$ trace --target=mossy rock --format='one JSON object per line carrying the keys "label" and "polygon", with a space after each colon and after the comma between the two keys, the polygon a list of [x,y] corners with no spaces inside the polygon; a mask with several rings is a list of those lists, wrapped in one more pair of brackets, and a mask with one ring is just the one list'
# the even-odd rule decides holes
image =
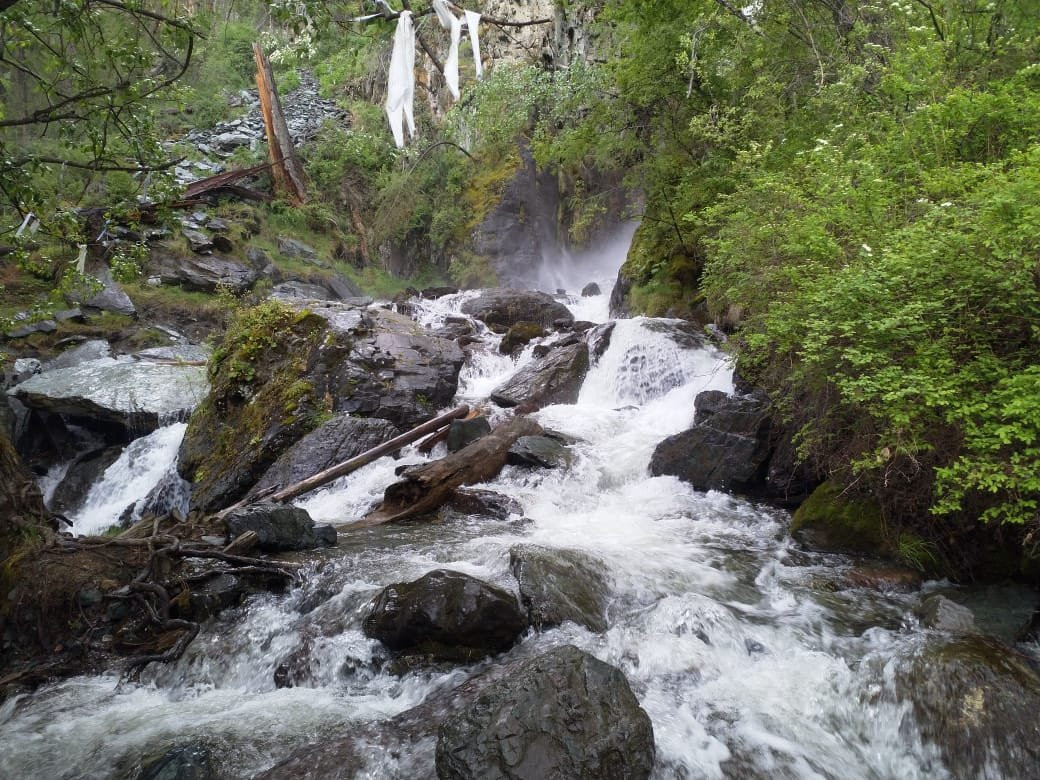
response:
{"label": "mossy rock", "polygon": [[[326,357],[331,345],[323,345],[328,331],[326,320],[307,311],[299,312],[271,301],[239,314],[209,364],[211,393],[192,415],[179,455],[179,469],[183,477],[196,482],[193,505],[210,510],[240,497],[276,459],[280,452],[310,431],[328,416],[324,401],[307,378],[319,357]],[[343,344],[340,351],[345,352],[350,345]]]}
{"label": "mossy rock", "polygon": [[704,322],[709,321],[703,295],[697,290],[703,269],[703,261],[694,247],[682,244],[669,224],[666,229],[658,222],[646,220],[637,228],[625,262],[620,273],[630,284],[626,302],[618,302],[618,310],[627,310],[635,314],[676,317]]}
{"label": "mossy rock", "polygon": [[888,555],[892,552],[886,533],[886,528],[880,505],[873,501],[860,498],[850,498],[843,495],[840,486],[829,480],[818,487],[794,514],[791,529],[793,535],[812,548],[825,551],[855,552]]}

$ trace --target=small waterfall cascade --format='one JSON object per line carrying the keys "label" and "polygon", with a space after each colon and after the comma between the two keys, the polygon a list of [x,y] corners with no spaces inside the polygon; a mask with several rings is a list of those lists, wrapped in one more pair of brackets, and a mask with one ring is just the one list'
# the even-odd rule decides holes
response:
{"label": "small waterfall cascade", "polygon": [[152,512],[160,513],[175,508],[187,510],[188,486],[176,473],[176,456],[188,424],[180,422],[162,427],[131,442],[91,488],[81,509],[72,517],[74,534],[83,535],[101,533],[115,524],[126,509],[133,506],[132,520],[139,519],[146,500],[150,500]]}

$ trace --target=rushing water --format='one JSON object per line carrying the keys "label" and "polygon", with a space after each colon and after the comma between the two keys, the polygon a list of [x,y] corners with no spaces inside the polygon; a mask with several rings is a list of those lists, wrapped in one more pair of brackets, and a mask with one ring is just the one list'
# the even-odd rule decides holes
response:
{"label": "rushing water", "polygon": [[[883,778],[948,777],[935,747],[922,738],[907,705],[878,694],[887,684],[885,659],[918,641],[907,617],[920,596],[834,588],[847,559],[795,550],[786,534],[788,514],[718,493],[700,493],[673,478],[646,475],[655,443],[692,424],[694,396],[703,389],[731,390],[731,371],[723,355],[710,348],[685,349],[668,335],[669,323],[632,319],[618,322],[608,349],[590,371],[577,404],[546,407],[535,416],[543,424],[576,438],[574,466],[566,470],[527,471],[509,467],[488,487],[517,499],[524,514],[504,520],[451,516],[446,523],[350,531],[349,524],[379,498],[402,461],[380,460],[299,502],[319,521],[340,524],[340,545],[316,555],[308,579],[287,595],[259,597],[209,623],[178,664],[148,670],[140,683],[124,682],[115,674],[63,681],[0,708],[0,777],[131,777],[143,758],[195,739],[213,746],[221,777],[247,777],[279,761],[296,746],[349,732],[355,724],[377,721],[412,708],[437,688],[462,682],[472,669],[414,671],[400,678],[385,672],[386,651],[360,632],[365,607],[381,587],[445,566],[515,589],[508,565],[510,547],[520,542],[581,551],[600,562],[610,584],[608,630],[599,636],[573,624],[529,634],[505,657],[524,657],[569,642],[622,669],[652,720],[657,747],[656,778],[776,777]],[[497,340],[488,333],[489,345],[464,367],[458,400],[477,401],[517,366],[493,349]],[[414,755],[387,755],[373,748],[367,777],[424,777],[432,772],[427,745]],[[272,676],[279,662],[305,648],[311,679],[300,687],[277,689]],[[418,319],[432,326],[457,313],[467,293],[421,304]],[[581,302],[584,312],[605,304],[604,300]],[[409,449],[404,462],[425,458]]]}

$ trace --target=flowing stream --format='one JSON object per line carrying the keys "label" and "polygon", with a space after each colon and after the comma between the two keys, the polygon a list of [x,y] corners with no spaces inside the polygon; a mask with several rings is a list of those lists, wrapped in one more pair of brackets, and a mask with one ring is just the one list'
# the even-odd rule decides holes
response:
{"label": "flowing stream", "polygon": [[[221,777],[247,777],[275,764],[300,745],[341,735],[356,724],[381,720],[415,706],[433,691],[458,684],[482,665],[388,674],[384,648],[361,633],[361,620],[371,599],[385,584],[413,579],[435,568],[455,568],[516,591],[509,569],[509,548],[520,542],[581,551],[601,564],[610,586],[607,632],[594,634],[569,622],[554,630],[528,633],[504,658],[524,658],[566,642],[621,668],[652,720],[657,748],[656,778],[778,777],[879,778],[939,778],[955,775],[921,733],[908,704],[881,694],[891,682],[887,660],[921,641],[908,616],[921,595],[833,587],[850,562],[842,556],[807,554],[786,536],[789,514],[719,493],[698,493],[674,478],[647,476],[649,458],[660,439],[690,426],[697,392],[733,388],[727,359],[712,348],[685,349],[668,335],[668,322],[619,320],[608,349],[589,372],[577,404],[546,407],[535,416],[543,424],[577,439],[570,469],[531,471],[508,467],[488,488],[517,499],[524,514],[502,520],[457,516],[438,524],[380,528],[351,533],[346,526],[379,498],[400,464],[425,459],[410,449],[400,461],[384,458],[299,502],[318,521],[340,525],[339,547],[311,555],[308,578],[286,595],[261,595],[209,622],[178,664],[147,670],[140,682],[126,682],[115,673],[60,682],[0,706],[0,778],[133,777],[144,758],[190,741],[211,745]],[[493,349],[498,339],[488,333],[488,346],[464,367],[458,401],[477,401],[517,366]],[[430,746],[394,756],[373,745],[365,778],[431,777]],[[305,649],[310,680],[299,687],[276,688],[273,675],[281,660]],[[469,292],[420,305],[419,320],[433,325],[456,313]],[[598,300],[571,299],[583,315],[605,311],[609,284]]]}

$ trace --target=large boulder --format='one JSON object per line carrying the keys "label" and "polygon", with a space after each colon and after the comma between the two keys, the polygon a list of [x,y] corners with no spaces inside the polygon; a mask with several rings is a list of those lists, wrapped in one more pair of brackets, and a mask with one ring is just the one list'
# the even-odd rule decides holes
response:
{"label": "large boulder", "polygon": [[699,490],[725,490],[738,493],[754,493],[760,490],[770,449],[768,434],[769,418],[766,406],[760,399],[747,396],[731,396],[719,391],[704,391],[695,400],[695,425],[690,429],[664,439],[655,450],[650,463],[650,473],[655,476],[673,475],[689,483]]}
{"label": "large boulder", "polygon": [[392,650],[427,655],[448,660],[472,660],[508,649],[527,627],[527,622],[515,597],[506,591],[463,573],[445,570],[433,570],[414,582],[390,584],[377,596],[363,624],[365,634],[380,641]]}
{"label": "large boulder", "polygon": [[589,354],[586,344],[579,342],[553,349],[544,358],[529,362],[490,394],[491,400],[502,407],[511,407],[523,404],[526,409],[531,410],[552,404],[567,404],[576,402],[589,367]]}
{"label": "large boulder", "polygon": [[635,780],[651,776],[655,753],[652,725],[620,671],[574,647],[564,646],[525,662],[504,678],[487,686],[473,702],[443,721],[439,729],[436,751],[437,776],[443,780],[482,778],[489,780],[542,780],[546,778],[567,778],[577,780]]}
{"label": "large boulder", "polygon": [[608,589],[606,581],[595,561],[579,551],[548,548],[540,546],[524,544],[513,547],[510,551],[510,567],[519,584],[521,600],[528,611],[531,624],[540,629],[557,626],[568,620],[584,626],[595,632],[603,632],[608,627],[605,618]]}
{"label": "large boulder", "polygon": [[213,255],[204,256],[196,255],[185,256],[157,248],[152,251],[146,270],[149,276],[158,276],[164,284],[179,285],[185,289],[206,292],[212,292],[219,287],[226,288],[235,293],[240,294],[250,289],[260,277],[257,270],[229,258]]}
{"label": "large boulder", "polygon": [[161,424],[174,419],[184,418],[206,398],[208,387],[205,366],[160,364],[140,361],[103,358],[33,376],[8,392],[30,409],[119,424],[139,435],[156,429]]}
{"label": "large boulder", "polygon": [[493,330],[504,332],[513,326],[521,322],[533,323],[544,328],[552,328],[559,320],[569,324],[573,322],[574,317],[566,306],[545,293],[504,288],[495,288],[483,291],[478,297],[463,302],[461,310],[486,324]]}
{"label": "large boulder", "polygon": [[345,303],[309,302],[292,306],[272,301],[241,313],[212,357],[209,369],[214,391],[191,419],[179,455],[178,467],[182,476],[196,484],[192,505],[208,512],[226,507],[245,495],[285,451],[333,415],[342,414],[383,419],[404,430],[424,422],[453,400],[464,355],[456,343],[429,335],[409,319],[388,311],[359,308]]}
{"label": "large boulder", "polygon": [[976,636],[962,636],[920,646],[907,657],[888,662],[883,673],[892,683],[896,700],[910,702],[916,722],[926,740],[936,746],[956,777],[1035,777],[1040,763],[1040,676],[1032,659],[995,640]]}
{"label": "large boulder", "polygon": [[290,505],[268,502],[259,502],[230,511],[224,518],[228,542],[249,531],[255,532],[258,537],[257,545],[263,551],[274,552],[311,549],[335,544],[337,536],[335,529],[328,525],[316,526],[307,512],[301,508]]}
{"label": "large boulder", "polygon": [[257,492],[274,487],[286,487],[369,450],[396,436],[400,432],[390,421],[373,418],[359,418],[342,412],[332,418],[288,448],[267,471],[253,489]]}

